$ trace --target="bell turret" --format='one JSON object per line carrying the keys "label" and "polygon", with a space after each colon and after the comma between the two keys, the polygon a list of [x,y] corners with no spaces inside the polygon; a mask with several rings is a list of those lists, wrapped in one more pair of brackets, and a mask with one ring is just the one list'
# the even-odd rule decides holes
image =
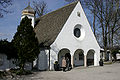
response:
{"label": "bell turret", "polygon": [[27,7],[22,11],[22,15],[21,19],[22,19],[26,16],[31,19],[32,19],[32,25],[34,28],[35,20],[35,10],[30,6],[30,2]]}

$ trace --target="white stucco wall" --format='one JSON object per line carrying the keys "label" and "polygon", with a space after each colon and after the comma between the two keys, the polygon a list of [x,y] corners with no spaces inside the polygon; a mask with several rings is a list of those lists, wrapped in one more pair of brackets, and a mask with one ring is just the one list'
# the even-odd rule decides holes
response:
{"label": "white stucco wall", "polygon": [[[80,3],[78,3],[71,14],[68,19],[64,25],[63,29],[61,31],[54,42],[51,46],[51,67],[49,68],[53,69],[53,63],[57,60],[58,53],[61,49],[66,48],[70,50],[71,57],[72,56],[73,56],[75,51],[78,49],[82,49],[84,51],[84,55],[87,55],[87,52],[91,49],[93,49],[95,51],[94,66],[98,66],[99,65],[100,55],[100,48],[95,38],[89,23],[81,6]],[[73,33],[74,27],[78,24],[82,25],[82,27],[85,33],[84,32],[85,36],[82,37],[85,37],[81,39],[77,39],[74,35]],[[80,12],[80,17],[77,16],[77,12]]]}
{"label": "white stucco wall", "polygon": [[49,62],[48,64],[49,60],[48,58],[49,58],[48,50],[41,50],[39,55],[38,58],[38,70],[47,70],[48,68],[48,66]]}
{"label": "white stucco wall", "polygon": [[120,59],[120,54],[118,52],[116,55],[117,59]]}

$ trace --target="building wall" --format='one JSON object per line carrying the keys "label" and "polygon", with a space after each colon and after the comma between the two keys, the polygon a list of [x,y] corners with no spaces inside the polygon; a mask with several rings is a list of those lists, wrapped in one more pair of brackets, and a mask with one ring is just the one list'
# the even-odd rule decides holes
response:
{"label": "building wall", "polygon": [[[58,60],[58,54],[61,49],[66,48],[70,50],[71,57],[72,56],[73,56],[76,50],[78,49],[82,49],[84,51],[84,55],[87,55],[88,51],[92,49],[95,51],[94,60],[94,64],[95,62],[94,66],[98,66],[99,65],[100,55],[100,48],[95,38],[89,23],[81,6],[80,3],[78,3],[71,14],[68,19],[64,25],[63,29],[61,31],[54,42],[51,46],[51,67],[49,68],[53,69],[53,65],[56,60]],[[82,31],[81,36],[83,36],[79,38],[79,39],[74,36],[74,32],[73,32],[75,27],[78,23],[79,24],[82,26]],[[80,17],[78,16],[77,15],[78,12],[80,12]]]}
{"label": "building wall", "polygon": [[9,68],[9,61],[7,60],[7,56],[4,54],[0,54],[0,70],[5,70]]}
{"label": "building wall", "polygon": [[15,68],[16,66],[17,65],[13,64],[14,59],[12,59],[8,60],[6,55],[4,54],[0,54],[0,70],[4,70],[12,68]]}
{"label": "building wall", "polygon": [[39,55],[38,58],[38,70],[47,70],[48,68],[49,61],[49,57],[48,50],[41,50]]}
{"label": "building wall", "polygon": [[[4,70],[14,68],[19,68],[16,66],[17,65],[12,62],[16,60],[12,59],[8,60],[6,55],[4,54],[0,54],[0,70]],[[23,67],[27,70],[31,70],[32,68],[32,63],[25,63],[25,67]]]}
{"label": "building wall", "polygon": [[118,52],[116,55],[117,59],[120,59],[120,54]]}

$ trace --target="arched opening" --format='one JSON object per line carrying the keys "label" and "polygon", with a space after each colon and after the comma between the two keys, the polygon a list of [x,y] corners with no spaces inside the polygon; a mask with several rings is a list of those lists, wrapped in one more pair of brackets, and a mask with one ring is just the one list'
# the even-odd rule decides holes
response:
{"label": "arched opening", "polygon": [[91,66],[94,65],[94,57],[95,51],[93,50],[89,50],[87,54],[87,66]]}
{"label": "arched opening", "polygon": [[85,31],[83,26],[79,24],[75,25],[75,26],[73,30],[73,33],[75,38],[81,41],[84,39],[85,35]]}
{"label": "arched opening", "polygon": [[71,66],[71,59],[70,50],[68,49],[61,49],[58,54],[58,62],[61,68],[62,66],[62,60],[64,56],[66,60],[67,56],[70,62],[70,65],[68,66]]}
{"label": "arched opening", "polygon": [[81,49],[79,49],[75,51],[74,56],[74,60],[73,58],[74,62],[74,67],[83,66],[84,66],[84,51]]}

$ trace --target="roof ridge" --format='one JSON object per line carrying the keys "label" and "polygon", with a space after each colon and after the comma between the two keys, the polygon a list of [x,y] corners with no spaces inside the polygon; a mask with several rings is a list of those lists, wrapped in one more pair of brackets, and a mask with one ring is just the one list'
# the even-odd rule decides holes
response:
{"label": "roof ridge", "polygon": [[76,3],[79,1],[75,1],[73,2],[68,4],[62,7],[57,9],[57,10],[52,11],[46,14],[41,16],[42,17],[38,17],[40,18],[52,13],[57,11],[63,8]]}

